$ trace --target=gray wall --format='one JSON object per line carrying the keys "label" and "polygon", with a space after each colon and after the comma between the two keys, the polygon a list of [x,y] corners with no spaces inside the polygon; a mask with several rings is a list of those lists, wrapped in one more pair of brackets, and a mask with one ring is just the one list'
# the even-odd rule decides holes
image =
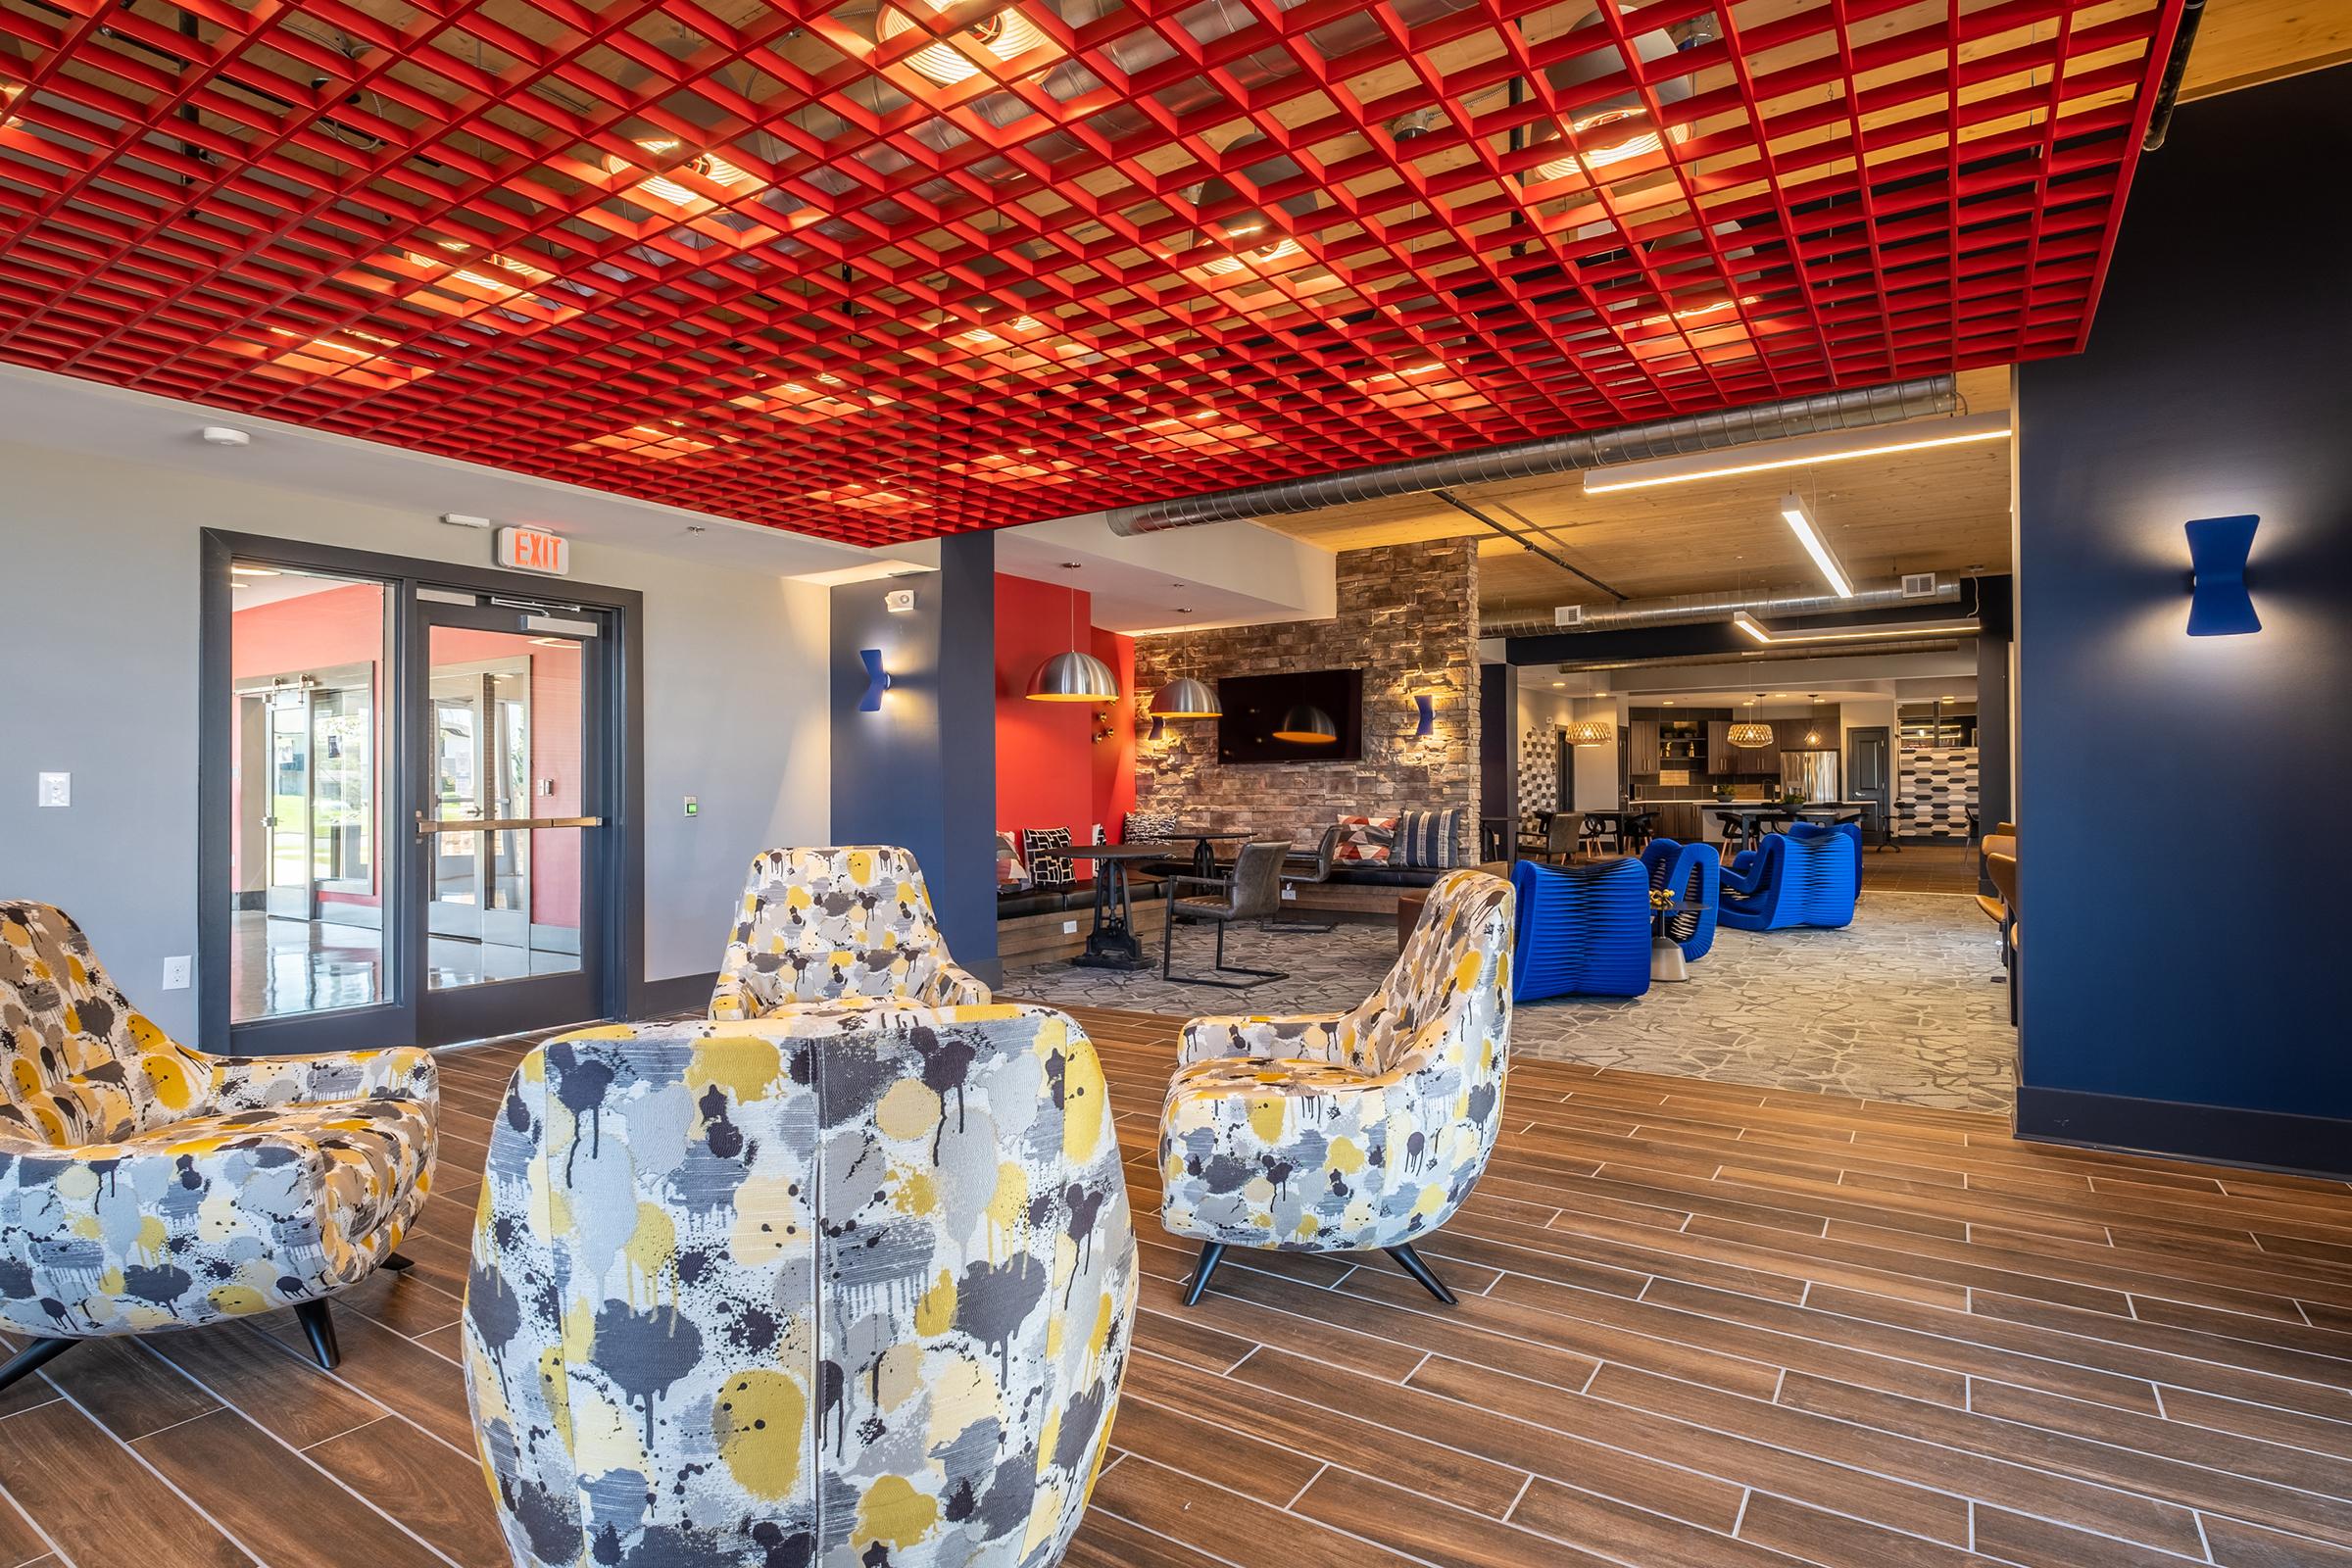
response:
{"label": "gray wall", "polygon": [[[959,964],[992,983],[998,978],[995,912],[995,834],[994,537],[977,531],[941,540],[939,572],[891,581],[850,584],[832,589],[833,824],[841,844],[896,844],[911,851],[922,867],[948,946]],[[857,710],[866,686],[858,651],[878,647],[895,683],[876,713]],[[916,593],[915,611],[891,614],[882,606],[887,590],[909,587]]]}
{"label": "gray wall", "polygon": [[[163,958],[197,953],[197,677],[199,531],[207,527],[489,565],[490,538],[426,516],[188,473],[0,444],[0,629],[9,652],[0,691],[0,895],[57,903],[82,921],[119,983],[165,1027],[193,1040],[198,991],[160,991]],[[826,590],[734,568],[583,543],[573,549],[576,578],[645,594],[646,979],[701,974],[716,968],[748,858],[765,846],[830,841]],[[36,808],[35,773],[63,769],[74,774],[71,809]],[[700,815],[682,816],[684,795],[699,796]]]}
{"label": "gray wall", "polygon": [[[2019,755],[2024,999],[2020,1126],[2028,1132],[2278,1164],[2352,1169],[2352,1066],[2343,1018],[2342,893],[2352,855],[2338,819],[2352,759],[2352,316],[2340,223],[2315,192],[2339,190],[2352,158],[2352,70],[2338,69],[2183,106],[2166,146],[2142,163],[2087,352],[2020,370]],[[2187,638],[2185,520],[2249,512],[2261,517],[2248,573],[2263,630],[2240,637]]]}

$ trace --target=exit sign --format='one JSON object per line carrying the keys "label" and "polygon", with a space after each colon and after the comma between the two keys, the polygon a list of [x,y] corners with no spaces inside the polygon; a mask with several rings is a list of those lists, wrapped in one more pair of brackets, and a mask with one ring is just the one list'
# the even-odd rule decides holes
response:
{"label": "exit sign", "polygon": [[567,539],[552,532],[525,526],[501,526],[495,534],[495,561],[501,566],[552,575],[567,575],[569,568],[569,548]]}

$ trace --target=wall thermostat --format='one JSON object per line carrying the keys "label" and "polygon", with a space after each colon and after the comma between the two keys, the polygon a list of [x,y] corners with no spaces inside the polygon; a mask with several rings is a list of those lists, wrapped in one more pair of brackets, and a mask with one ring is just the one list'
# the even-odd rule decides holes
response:
{"label": "wall thermostat", "polygon": [[892,613],[906,613],[914,611],[916,600],[915,591],[910,589],[900,589],[887,592],[884,600],[886,611]]}

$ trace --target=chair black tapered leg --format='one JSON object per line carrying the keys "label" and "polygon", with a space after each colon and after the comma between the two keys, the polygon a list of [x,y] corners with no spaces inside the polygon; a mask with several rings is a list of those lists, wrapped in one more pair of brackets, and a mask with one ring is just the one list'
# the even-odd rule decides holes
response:
{"label": "chair black tapered leg", "polygon": [[325,1299],[299,1303],[294,1309],[310,1343],[315,1358],[322,1369],[332,1370],[339,1365],[340,1352],[328,1303]]}
{"label": "chair black tapered leg", "polygon": [[415,1267],[414,1260],[397,1250],[386,1253],[379,1266],[383,1269],[395,1272],[404,1273]]}
{"label": "chair black tapered leg", "polygon": [[1225,1250],[1224,1244],[1210,1242],[1203,1245],[1192,1283],[1188,1289],[1185,1300],[1187,1307],[1196,1304],[1203,1293]]}
{"label": "chair black tapered leg", "polygon": [[1400,1246],[1387,1249],[1388,1253],[1413,1278],[1442,1302],[1448,1305],[1457,1304],[1457,1298],[1431,1270],[1410,1246]]}
{"label": "chair black tapered leg", "polygon": [[26,1377],[79,1342],[72,1338],[47,1338],[33,1340],[0,1366],[0,1390],[4,1390],[16,1382]]}

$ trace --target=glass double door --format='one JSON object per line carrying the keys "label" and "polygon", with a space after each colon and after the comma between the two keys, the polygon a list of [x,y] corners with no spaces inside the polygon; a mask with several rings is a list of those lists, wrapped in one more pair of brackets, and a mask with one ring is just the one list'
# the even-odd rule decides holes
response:
{"label": "glass double door", "polygon": [[511,606],[421,605],[423,744],[411,749],[416,800],[409,812],[418,862],[415,884],[422,909],[421,1027],[430,1037],[463,1038],[598,1014],[600,947],[589,928],[589,882],[604,815],[591,702],[602,686],[600,623],[570,612],[519,613]]}
{"label": "glass double door", "polygon": [[609,1014],[608,828],[619,774],[612,754],[613,632],[608,612],[253,564],[235,565],[229,643],[235,675],[228,763],[235,819],[226,832],[230,1049],[262,1053],[365,1044],[439,1044],[601,1017]]}

